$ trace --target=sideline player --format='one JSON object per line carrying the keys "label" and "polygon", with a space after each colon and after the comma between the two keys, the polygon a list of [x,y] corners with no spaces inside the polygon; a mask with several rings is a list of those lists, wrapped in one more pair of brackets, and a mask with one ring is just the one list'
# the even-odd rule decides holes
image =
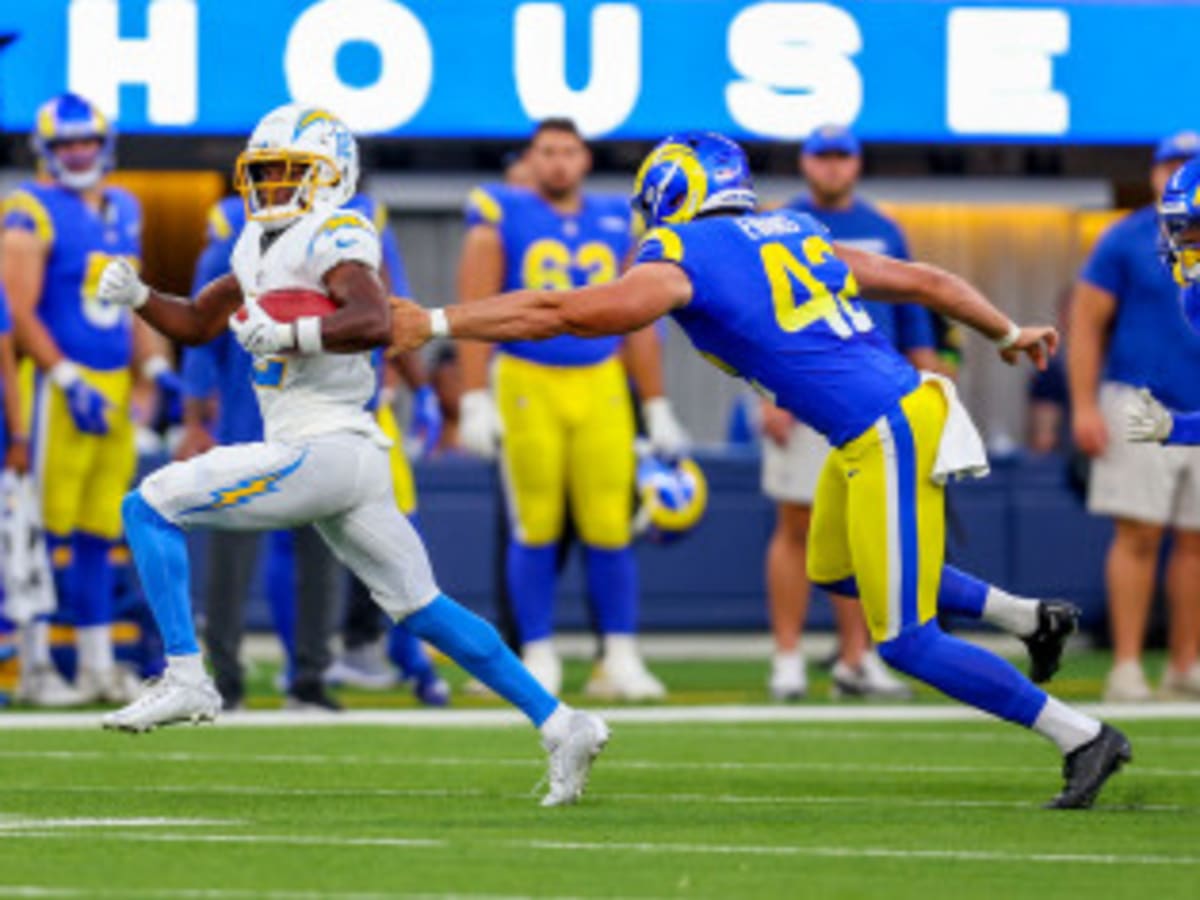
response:
{"label": "sideline player", "polygon": [[[547,693],[504,645],[494,627],[439,592],[421,539],[397,507],[388,466],[387,441],[364,406],[376,388],[370,352],[391,342],[388,296],[378,276],[381,249],[373,227],[361,214],[340,208],[355,194],[358,175],[357,147],[352,133],[328,111],[292,104],[271,111],[259,122],[237,164],[235,182],[247,205],[248,222],[233,253],[233,273],[211,282],[194,301],[162,295],[143,284],[127,261],[110,263],[101,277],[100,297],[132,308],[161,332],[188,345],[209,341],[231,324],[240,343],[255,355],[254,380],[265,424],[266,441],[220,448],[158,470],[125,498],[123,510],[130,546],[166,646],[168,662],[164,677],[132,704],[105,717],[104,726],[138,732],[174,722],[211,720],[220,708],[220,697],[203,667],[190,610],[186,527],[270,530],[313,523],[337,556],[367,584],[377,604],[523,711],[541,731],[550,759],[549,788],[542,805],[571,803],[581,795],[591,763],[609,738],[606,724],[596,716],[569,708]],[[323,319],[313,315],[285,325],[270,318],[255,301],[257,295],[284,288],[324,292],[338,308]],[[245,319],[229,321],[244,307]]]}
{"label": "sideline player", "polygon": [[[552,641],[558,548],[568,510],[584,548],[587,587],[602,640],[602,659],[586,689],[589,694],[635,701],[663,697],[665,687],[647,670],[635,645],[639,599],[636,561],[631,546],[635,470],[634,421],[626,375],[619,358],[620,338],[563,335],[546,342],[505,342],[497,348],[492,374],[494,393],[488,386],[492,347],[463,343],[460,439],[464,448],[486,458],[500,457],[512,530],[507,553],[507,581],[524,662],[552,694],[561,690],[561,663]],[[548,119],[537,125],[523,158],[533,188],[491,184],[472,191],[467,204],[468,229],[459,269],[459,297],[464,304],[514,287],[559,290],[616,280],[632,243],[630,213],[626,198],[587,193],[582,189],[591,161],[587,145],[570,119]],[[650,441],[656,451],[677,455],[687,442],[663,392],[659,343],[651,330],[629,336],[626,357],[641,400]]]}
{"label": "sideline player", "polygon": [[157,382],[165,400],[179,395],[179,382],[166,358],[147,350],[157,341],[143,325],[136,328],[130,313],[97,297],[97,285],[105,265],[115,257],[136,261],[140,254],[141,211],[133,195],[104,183],[104,176],[114,165],[115,135],[105,117],[89,101],[69,92],[47,101],[38,111],[32,143],[39,160],[39,178],[22,185],[4,201],[0,267],[11,306],[17,344],[36,369],[24,383],[26,401],[32,408],[32,453],[60,611],[75,627],[79,663],[74,689],[62,681],[50,661],[47,621],[33,622],[29,639],[21,641],[32,660],[16,697],[33,705],[69,705],[92,702],[128,703],[137,690],[137,678],[115,662],[111,633],[114,616],[114,571],[109,557],[121,536],[120,503],[134,476],[136,457],[130,402],[135,358],[143,377]]}
{"label": "sideline player", "polygon": [[878,651],[890,665],[970,705],[1031,729],[1054,742],[1064,756],[1064,789],[1048,804],[1055,808],[1087,808],[1105,782],[1132,754],[1124,734],[1051,698],[1001,658],[941,631],[936,618],[939,608],[1001,623],[1036,613],[1036,604],[1006,595],[974,599],[979,582],[944,566],[944,481],[955,474],[984,474],[987,465],[981,440],[949,381],[920,374],[874,331],[870,318],[854,298],[858,291],[893,301],[915,301],[967,323],[991,339],[1009,364],[1026,355],[1041,367],[1058,342],[1052,327],[1018,327],[964,280],[931,266],[905,263],[850,248],[830,246],[823,228],[809,216],[789,210],[754,214],[757,201],[744,153],[736,143],[713,133],[693,132],[667,138],[647,157],[636,178],[634,200],[650,227],[633,267],[617,282],[565,291],[528,290],[431,312],[397,300],[393,329],[398,346],[406,349],[438,335],[478,340],[531,340],[563,334],[597,335],[630,332],[670,313],[700,350],[727,372],[737,373],[825,435],[834,447],[818,485],[808,566],[812,581],[860,598]]}

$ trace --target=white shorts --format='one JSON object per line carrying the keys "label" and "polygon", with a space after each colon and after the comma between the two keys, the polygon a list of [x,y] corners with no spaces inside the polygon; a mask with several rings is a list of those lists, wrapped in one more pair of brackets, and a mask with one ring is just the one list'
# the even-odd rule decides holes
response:
{"label": "white shorts", "polygon": [[781,446],[765,436],[763,440],[762,490],[767,497],[777,502],[786,502],[810,506],[813,501],[820,472],[831,449],[824,437],[806,425],[797,423],[792,426],[786,445]]}
{"label": "white shorts", "polygon": [[1200,447],[1164,446],[1127,442],[1124,438],[1124,407],[1136,394],[1136,388],[1112,382],[1102,385],[1099,397],[1101,410],[1109,432],[1109,444],[1105,453],[1093,461],[1089,488],[1088,509],[1094,514],[1192,530],[1200,529]]}
{"label": "white shorts", "polygon": [[393,492],[387,450],[365,435],[339,433],[316,438],[303,444],[257,443],[220,447],[189,460],[168,465],[145,479],[138,489],[147,503],[165,518],[183,528],[204,527],[249,531],[286,529],[313,523],[338,559],[365,583],[374,599],[393,619],[400,619],[430,603],[439,593],[425,548],[408,519],[399,511]]}

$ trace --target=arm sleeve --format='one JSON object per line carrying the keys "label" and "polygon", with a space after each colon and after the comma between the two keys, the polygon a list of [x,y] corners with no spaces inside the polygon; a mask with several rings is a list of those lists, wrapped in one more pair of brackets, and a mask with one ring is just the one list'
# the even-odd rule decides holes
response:
{"label": "arm sleeve", "polygon": [[373,270],[378,270],[382,260],[379,238],[370,222],[359,213],[347,210],[340,210],[332,215],[319,227],[308,244],[305,263],[310,275],[319,283],[329,270],[340,264],[348,262],[358,262]]}
{"label": "arm sleeve", "polygon": [[1125,288],[1125,273],[1124,256],[1122,252],[1120,235],[1114,226],[1103,237],[1084,266],[1080,277],[1084,280],[1116,297],[1122,296]]}

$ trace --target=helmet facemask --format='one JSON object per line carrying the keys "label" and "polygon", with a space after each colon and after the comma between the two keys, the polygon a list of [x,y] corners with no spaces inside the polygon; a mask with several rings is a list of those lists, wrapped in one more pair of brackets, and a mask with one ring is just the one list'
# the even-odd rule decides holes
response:
{"label": "helmet facemask", "polygon": [[313,209],[323,189],[338,186],[341,176],[332,160],[320,154],[292,149],[250,149],[239,155],[235,168],[234,185],[243,198],[248,218],[261,224],[270,231],[281,228]]}
{"label": "helmet facemask", "polygon": [[1160,220],[1167,249],[1167,258],[1178,280],[1183,283],[1193,283],[1200,282],[1200,222],[1185,210],[1176,213],[1165,205],[1160,210]]}

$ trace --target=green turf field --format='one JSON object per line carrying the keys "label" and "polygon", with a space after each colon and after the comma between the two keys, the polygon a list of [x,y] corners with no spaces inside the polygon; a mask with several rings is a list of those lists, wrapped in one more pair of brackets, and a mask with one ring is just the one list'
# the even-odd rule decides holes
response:
{"label": "green turf field", "polygon": [[1037,738],[991,723],[689,724],[619,724],[583,803],[571,809],[541,810],[534,794],[543,766],[533,732],[523,728],[177,728],[139,737],[80,730],[0,732],[0,896],[334,898],[416,895],[702,897],[1196,897],[1200,866],[1200,727],[1196,722],[1129,722],[1136,760],[1089,813],[1051,813],[1038,808],[1058,787],[1057,755]]}

